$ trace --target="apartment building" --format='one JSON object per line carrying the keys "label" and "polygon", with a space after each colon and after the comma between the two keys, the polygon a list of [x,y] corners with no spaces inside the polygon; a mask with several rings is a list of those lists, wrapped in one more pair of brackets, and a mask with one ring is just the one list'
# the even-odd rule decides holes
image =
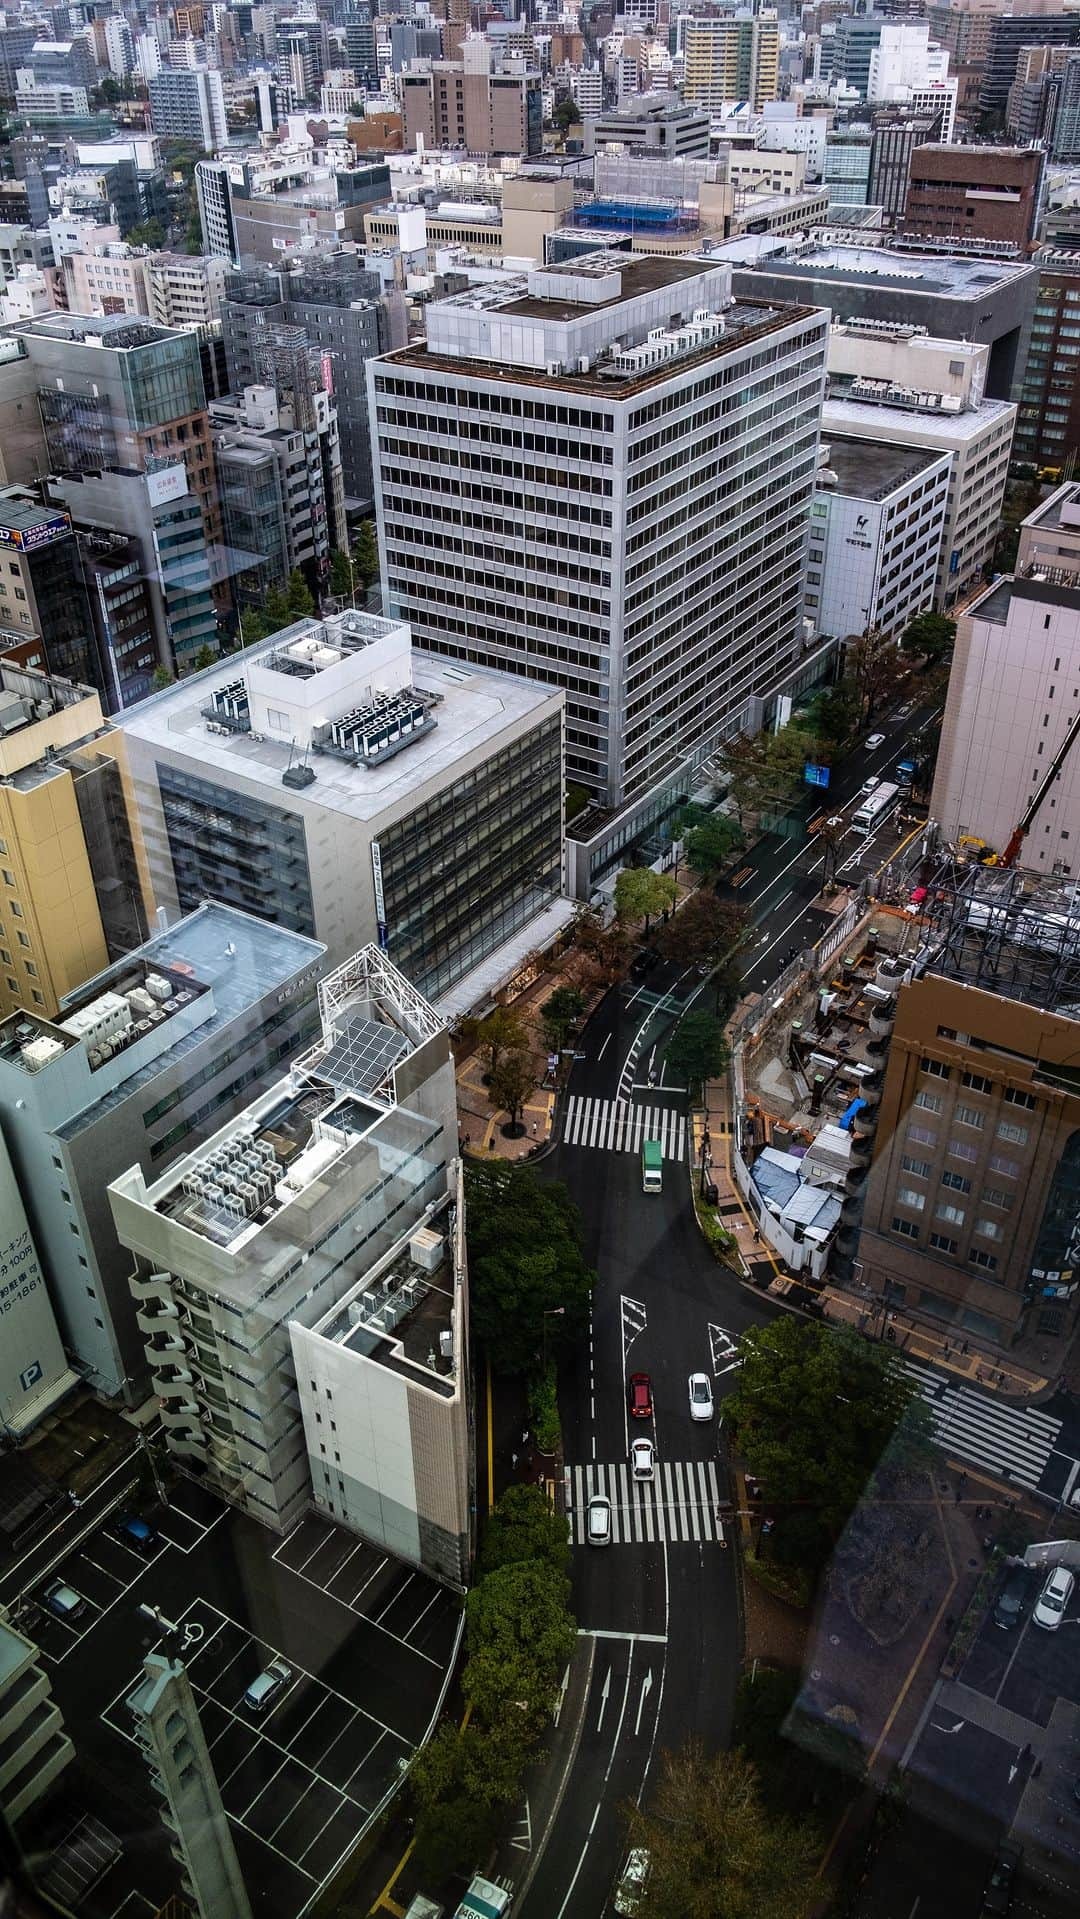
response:
{"label": "apartment building", "polygon": [[801,589],[809,500],[816,460],[825,338],[825,317],[815,308],[732,301],[726,268],[647,255],[597,254],[429,305],[427,342],[370,362],[369,377],[377,470],[379,540],[388,602],[428,649],[461,661],[549,681],[567,691],[567,767],[606,807],[634,806],[729,729],[757,725],[801,662]]}
{"label": "apartment building", "polygon": [[216,257],[158,252],[148,256],[144,262],[148,315],[156,325],[167,328],[208,327],[218,320],[227,269],[226,261]]}
{"label": "apartment building", "polygon": [[38,1802],[75,1757],[75,1749],[64,1727],[63,1716],[52,1695],[51,1684],[37,1647],[11,1625],[6,1609],[0,1608],[0,1804],[6,1821],[13,1829]]}
{"label": "apartment building", "polygon": [[97,646],[93,618],[81,574],[76,536],[69,515],[40,504],[33,491],[11,488],[0,491],[0,645],[33,637],[40,641],[43,661],[49,673],[95,687],[107,698],[108,676]]}
{"label": "apartment building", "polygon": [[[1007,1351],[1027,1335],[1037,1336],[1043,1351],[1064,1354],[1077,1322],[1077,1151],[1080,1126],[1074,1067],[1080,1033],[1067,1008],[1077,1004],[1077,921],[1071,888],[1044,880],[1032,891],[1026,876],[971,865],[955,888],[946,877],[913,981],[899,986],[866,1188],[856,1270],[864,1287],[885,1303],[958,1339],[969,1335]],[[855,1139],[861,1157],[872,1148]]]}
{"label": "apartment building", "polygon": [[128,1283],[132,1259],[116,1238],[105,1189],[111,1178],[137,1163],[151,1181],[249,1102],[255,1092],[280,1076],[282,1063],[318,1031],[314,986],[326,952],[319,943],[210,902],[166,931],[156,934],[65,998],[52,1018],[27,1010],[0,1021],[0,1130],[17,1181],[66,1349],[84,1378],[102,1392],[137,1402],[148,1388],[143,1344]]}
{"label": "apartment building", "polygon": [[[1080,488],[1070,482],[1041,504],[1022,525],[1015,577],[998,580],[960,616],[930,809],[948,840],[969,834],[1001,852],[1065,743],[1080,692]],[[1044,875],[1080,872],[1080,755],[1069,752],[1018,854],[1019,866]]]}
{"label": "apartment building", "polygon": [[950,463],[948,455],[831,435],[823,443],[817,491],[812,507],[806,595],[807,614],[821,634],[839,640],[872,628],[897,638],[912,618],[932,605],[944,522]]}
{"label": "apartment building", "polygon": [[152,129],[158,137],[188,142],[212,154],[228,145],[228,130],[222,81],[220,72],[200,67],[188,68],[165,68],[147,82]]}
{"label": "apartment building", "polygon": [[950,464],[946,512],[934,598],[937,610],[947,610],[984,577],[997,541],[1017,411],[1013,404],[984,397],[990,348],[963,341],[934,339],[921,329],[865,320],[832,327],[829,346],[829,388],[822,414],[823,434],[949,454]]}
{"label": "apartment building", "polygon": [[[137,1166],[112,1181],[108,1192],[118,1235],[139,1260],[132,1285],[170,1453],[223,1496],[272,1529],[286,1533],[312,1500],[312,1464],[318,1462],[321,1498],[328,1507],[348,1450],[348,1504],[333,1502],[353,1522],[386,1499],[385,1527],[396,1539],[404,1533],[403,1493],[414,1472],[408,1456],[391,1472],[389,1455],[414,1431],[420,1448],[447,1443],[464,1418],[464,1273],[454,1273],[442,1327],[460,1342],[420,1361],[405,1328],[411,1313],[424,1313],[430,1290],[419,1286],[381,1314],[356,1292],[358,1277],[382,1277],[413,1243],[419,1274],[438,1281],[443,1253],[436,1223],[456,1189],[457,1128],[453,1064],[445,1026],[379,949],[370,945],[322,982],[319,993],[321,1032],[314,1046],[295,1058],[287,1074],[195,1152],[150,1184]],[[299,1332],[318,1326],[329,1348],[320,1370],[306,1376],[306,1420],[296,1362],[308,1353]],[[428,1395],[426,1432],[419,1407],[414,1430],[407,1389],[413,1381]],[[326,1325],[335,1308],[344,1313],[353,1339],[336,1340]],[[388,1430],[375,1432],[371,1409],[381,1401],[388,1407]],[[368,1363],[385,1371],[385,1380],[356,1388]]]}
{"label": "apartment building", "polygon": [[467,64],[435,61],[401,74],[404,149],[416,151],[418,138],[430,149],[461,149],[476,155],[539,157],[543,150],[542,87],[540,72],[472,70]]}
{"label": "apartment building", "polygon": [[718,114],[727,101],[747,101],[755,112],[779,96],[780,29],[774,9],[757,8],[722,17],[687,18],[683,44],[685,63],[683,92],[686,101]]}
{"label": "apartment building", "polygon": [[[257,574],[248,574],[242,592],[257,600],[267,586],[284,586],[295,569],[310,569],[319,580],[328,580],[331,551],[348,549],[337,412],[331,395],[322,384],[322,370],[310,348],[294,346],[287,331],[270,329],[260,353],[262,375],[274,382],[247,387],[240,398],[214,403],[210,410],[227,543],[263,556],[266,563]],[[267,510],[276,497],[277,511],[271,518]]]}
{"label": "apartment building", "polygon": [[124,718],[158,902],[186,912],[208,897],[227,900],[327,943],[331,965],[375,938],[422,991],[438,997],[513,936],[523,938],[544,913],[570,914],[561,892],[563,778],[562,696],[552,687],[413,654],[407,626],[359,612],[345,612],[323,622],[307,620],[152,698]]}
{"label": "apartment building", "polygon": [[103,716],[99,695],[91,689],[0,659],[0,1012],[25,1007],[52,1018],[62,998],[145,935],[152,902],[119,740]]}

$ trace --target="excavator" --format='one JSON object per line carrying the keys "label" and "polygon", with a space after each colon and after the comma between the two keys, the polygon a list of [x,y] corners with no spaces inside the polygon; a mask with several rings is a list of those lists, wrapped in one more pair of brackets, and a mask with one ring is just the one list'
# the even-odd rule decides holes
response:
{"label": "excavator", "polygon": [[1015,864],[1028,833],[1080,733],[1080,711],[1070,723],[1063,740],[1048,769],[1003,851],[993,863],[1002,868],[1010,868]]}

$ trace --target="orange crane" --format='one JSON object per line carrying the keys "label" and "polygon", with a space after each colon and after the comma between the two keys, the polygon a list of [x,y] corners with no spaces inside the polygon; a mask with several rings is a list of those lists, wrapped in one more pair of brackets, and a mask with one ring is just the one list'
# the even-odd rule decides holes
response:
{"label": "orange crane", "polygon": [[1009,868],[1014,865],[1026,837],[1053,783],[1057,778],[1080,732],[1080,711],[1069,725],[1062,743],[1050,764],[1045,776],[1012,834],[1004,850],[995,863],[1000,867]]}

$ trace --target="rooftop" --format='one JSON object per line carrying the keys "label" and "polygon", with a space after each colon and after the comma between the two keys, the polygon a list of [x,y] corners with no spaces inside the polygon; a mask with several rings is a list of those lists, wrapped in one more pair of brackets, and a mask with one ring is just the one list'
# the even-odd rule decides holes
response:
{"label": "rooftop", "polygon": [[1016,408],[1010,402],[984,398],[978,406],[955,412],[941,412],[921,407],[897,407],[864,400],[828,396],[823,405],[822,423],[825,436],[839,432],[870,432],[886,440],[892,431],[909,431],[916,427],[921,437],[928,441],[939,442],[943,451],[953,447],[958,439],[971,439],[983,433],[989,423],[1012,416]]}
{"label": "rooftop", "polygon": [[443,1234],[449,1223],[445,1212],[431,1217],[428,1225],[412,1235],[406,1247],[365,1275],[312,1330],[321,1338],[371,1360],[436,1392],[442,1398],[452,1398],[456,1389],[454,1358],[443,1355],[441,1336],[452,1332],[455,1300],[453,1261]]}
{"label": "rooftop", "polygon": [[876,247],[830,245],[770,235],[747,236],[707,249],[704,257],[717,263],[726,262],[738,270],[757,270],[802,281],[807,278],[875,282],[916,292],[959,299],[978,299],[1036,271],[1028,261],[1007,261],[957,257],[944,254],[922,255]]}
{"label": "rooftop", "polygon": [[1080,590],[1061,584],[1052,584],[1036,579],[1019,579],[1007,576],[993,584],[981,598],[971,601],[964,610],[967,616],[1003,626],[1007,624],[1009,611],[1013,599],[1041,602],[1049,606],[1067,607],[1080,616]]}
{"label": "rooftop", "polygon": [[[1080,1020],[1080,886],[1073,880],[1035,876],[1018,868],[992,868],[974,863],[958,868],[949,852],[944,852],[940,880],[932,874],[927,882],[929,923],[915,965],[916,977],[927,973],[954,980],[1042,1009],[1063,1019]],[[1075,1092],[1080,1086],[1074,1051],[1065,1051],[1057,1065],[1038,1063],[1036,1071]],[[1071,596],[1080,608],[1080,593]]]}
{"label": "rooftop", "polygon": [[1078,511],[1080,507],[1080,483],[1070,482],[1055,491],[1050,497],[1036,506],[1026,517],[1024,524],[1046,530],[1067,528],[1075,534],[1078,527]]}
{"label": "rooftop", "polygon": [[837,485],[828,490],[861,499],[880,500],[934,465],[944,456],[933,451],[889,445],[873,441],[829,436],[825,466],[837,474]]}
{"label": "rooftop", "polygon": [[165,341],[185,337],[180,329],[158,326],[144,320],[121,314],[94,316],[57,312],[26,322],[19,322],[19,332],[24,335],[65,340],[78,344],[99,345],[111,351],[128,351]]}
{"label": "rooftop", "polygon": [[[444,780],[466,755],[481,751],[511,723],[537,713],[558,695],[555,689],[508,674],[458,664],[412,650],[410,693],[416,697],[407,714],[395,695],[394,725],[408,735],[408,750],[388,756],[376,751],[361,761],[359,738],[367,718],[379,724],[381,715],[357,708],[320,730],[349,739],[349,752],[338,746],[336,738],[325,740],[310,761],[312,797],[323,808],[369,822],[416,802],[427,783]],[[303,753],[286,734],[278,739],[247,728],[245,681],[284,682],[294,689],[289,706],[316,698],[318,689],[307,670],[317,676],[325,665],[324,683],[344,670],[339,659],[290,661],[297,671],[283,675],[280,662],[291,646],[308,642],[315,632],[327,636],[326,654],[337,653],[338,623],[304,620],[139,703],[120,718],[122,731],[150,747],[186,757],[210,778],[216,772],[280,805],[284,801],[283,776]],[[392,629],[397,623],[357,615],[375,629]]]}
{"label": "rooftop", "polygon": [[[701,276],[701,263],[687,263],[679,259],[645,254],[610,256],[606,254],[581,258],[544,269],[542,274],[531,275],[528,294],[508,292],[496,304],[507,315],[555,320],[570,320],[586,316],[643,295]],[[619,276],[611,292],[592,301],[574,297],[574,290],[590,277],[605,280],[615,275]],[[470,304],[471,294],[464,293],[443,304]],[[542,293],[531,290],[538,283],[544,287]],[[559,291],[564,284],[567,290],[564,298]]]}

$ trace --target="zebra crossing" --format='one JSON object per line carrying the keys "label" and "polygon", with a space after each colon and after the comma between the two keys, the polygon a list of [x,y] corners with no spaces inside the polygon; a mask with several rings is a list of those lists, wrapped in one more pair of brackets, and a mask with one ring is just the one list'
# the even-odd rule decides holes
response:
{"label": "zebra crossing", "polygon": [[965,1384],[954,1384],[932,1368],[912,1360],[904,1360],[905,1369],[914,1378],[932,1414],[935,1439],[943,1451],[1032,1491],[1038,1488],[1061,1430],[1062,1421],[1036,1408],[1005,1403]]}
{"label": "zebra crossing", "polygon": [[616,1152],[639,1152],[645,1139],[658,1139],[665,1159],[684,1159],[686,1147],[686,1123],[684,1115],[674,1110],[629,1105],[617,1100],[572,1096],[568,1102],[563,1138],[565,1143]]}
{"label": "zebra crossing", "polygon": [[724,1544],[723,1526],[719,1516],[720,1492],[716,1465],[714,1461],[675,1463],[657,1460],[653,1481],[633,1480],[627,1463],[573,1467],[571,1500],[574,1543],[585,1544],[587,1504],[591,1496],[599,1493],[610,1500],[612,1512],[612,1543],[689,1543],[713,1540]]}

